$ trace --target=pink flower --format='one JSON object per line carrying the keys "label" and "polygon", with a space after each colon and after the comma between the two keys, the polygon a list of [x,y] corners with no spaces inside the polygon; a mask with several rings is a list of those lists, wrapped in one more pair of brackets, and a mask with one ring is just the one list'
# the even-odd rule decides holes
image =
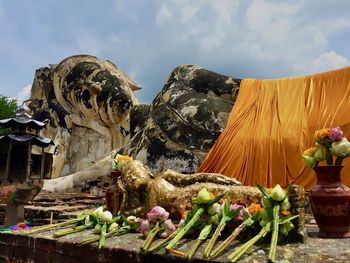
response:
{"label": "pink flower", "polygon": [[181,219],[177,225],[177,227],[179,227],[185,223],[185,220],[183,219]]}
{"label": "pink flower", "polygon": [[134,216],[129,216],[125,219],[130,223],[133,223],[142,222],[142,219],[138,217]]}
{"label": "pink flower", "polygon": [[[126,219],[129,224],[132,224],[142,223],[143,220],[141,218],[134,216],[128,216]],[[135,227],[135,231],[139,232],[140,230],[140,228],[141,224],[136,228]]]}
{"label": "pink flower", "polygon": [[141,224],[140,225],[139,230],[145,237],[147,236],[149,231],[153,228],[153,224],[150,224],[152,223],[148,220],[142,220]]}
{"label": "pink flower", "polygon": [[150,210],[147,214],[147,217],[149,221],[154,222],[163,222],[167,220],[169,216],[169,213],[163,208],[159,206],[156,206]]}
{"label": "pink flower", "polygon": [[340,128],[338,127],[333,128],[329,129],[329,131],[328,135],[329,139],[333,141],[337,141],[341,140],[344,136],[344,135]]}
{"label": "pink flower", "polygon": [[170,234],[174,232],[176,228],[172,222],[171,219],[167,219],[169,220],[164,221],[163,225],[164,229],[165,230],[158,235],[162,238],[167,238]]}
{"label": "pink flower", "polygon": [[236,210],[238,209],[240,210],[237,215],[235,219],[235,220],[242,221],[243,221],[243,211],[244,207],[242,205],[232,204],[230,206],[230,211]]}

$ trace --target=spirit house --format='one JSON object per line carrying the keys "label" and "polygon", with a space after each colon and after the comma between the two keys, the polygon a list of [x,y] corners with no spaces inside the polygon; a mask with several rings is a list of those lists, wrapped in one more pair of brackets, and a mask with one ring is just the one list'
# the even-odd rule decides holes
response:
{"label": "spirit house", "polygon": [[[34,198],[40,191],[42,187],[42,179],[51,177],[51,171],[50,162],[45,166],[45,159],[50,160],[49,155],[44,153],[44,148],[54,143],[51,139],[45,138],[39,135],[40,130],[45,127],[45,123],[33,119],[24,109],[19,109],[15,118],[0,120],[0,125],[8,130],[4,133],[0,135],[0,200],[6,204],[6,210],[5,227],[24,220],[24,204]],[[32,147],[39,147],[41,154],[32,154]]]}

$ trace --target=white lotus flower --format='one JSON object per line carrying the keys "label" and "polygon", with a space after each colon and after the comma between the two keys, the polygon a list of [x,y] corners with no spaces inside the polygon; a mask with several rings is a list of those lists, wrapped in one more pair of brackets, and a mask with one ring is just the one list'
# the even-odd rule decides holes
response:
{"label": "white lotus flower", "polygon": [[112,212],[106,211],[104,211],[101,216],[100,218],[102,222],[110,223],[112,221],[113,217],[114,216],[110,213]]}
{"label": "white lotus flower", "polygon": [[333,154],[333,155],[341,157],[345,157],[350,155],[350,143],[345,137],[340,140],[332,143],[332,147],[331,150]]}

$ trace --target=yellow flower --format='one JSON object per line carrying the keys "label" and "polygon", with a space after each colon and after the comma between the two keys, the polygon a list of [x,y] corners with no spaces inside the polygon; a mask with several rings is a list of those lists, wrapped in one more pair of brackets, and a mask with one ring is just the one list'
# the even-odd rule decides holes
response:
{"label": "yellow flower", "polygon": [[187,214],[189,211],[190,210],[184,210],[181,214],[181,218],[184,219],[186,218]]}
{"label": "yellow flower", "polygon": [[306,156],[310,156],[310,157],[314,156],[314,155],[319,148],[320,147],[314,146],[312,147],[311,147],[304,151],[303,155]]}
{"label": "yellow flower", "polygon": [[209,192],[210,198],[213,199],[216,197],[214,193],[213,192]]}
{"label": "yellow flower", "polygon": [[316,131],[315,136],[314,135],[316,141],[321,141],[327,138],[330,131],[330,129],[328,128],[324,128],[318,131]]}
{"label": "yellow flower", "polygon": [[259,204],[254,203],[252,204],[247,208],[249,212],[251,215],[255,214],[260,213],[260,212],[262,209],[261,205]]}
{"label": "yellow flower", "polygon": [[291,214],[292,213],[288,210],[281,210],[281,214],[287,216]]}

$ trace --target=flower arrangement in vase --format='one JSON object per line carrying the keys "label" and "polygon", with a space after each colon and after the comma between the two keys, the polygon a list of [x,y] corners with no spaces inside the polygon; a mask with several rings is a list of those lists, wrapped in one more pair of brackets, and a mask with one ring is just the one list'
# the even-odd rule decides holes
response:
{"label": "flower arrangement in vase", "polygon": [[[324,128],[316,132],[314,138],[316,144],[303,152],[303,159],[307,166],[315,170],[317,177],[317,184],[310,192],[310,203],[314,217],[319,228],[321,236],[337,238],[350,237],[350,189],[341,183],[340,176],[341,169],[343,168],[342,163],[343,159],[350,156],[350,143],[344,135],[343,131],[338,127],[333,128]],[[327,165],[323,166],[319,165],[320,162],[325,160]]]}
{"label": "flower arrangement in vase", "polygon": [[[343,131],[338,127],[333,128],[324,128],[316,132],[314,137],[315,141],[315,145],[304,151],[303,156],[304,162],[311,168],[318,166],[320,161],[326,160],[327,165],[341,165],[344,158],[350,156],[350,143],[344,135]],[[333,160],[335,156],[335,161]]]}

